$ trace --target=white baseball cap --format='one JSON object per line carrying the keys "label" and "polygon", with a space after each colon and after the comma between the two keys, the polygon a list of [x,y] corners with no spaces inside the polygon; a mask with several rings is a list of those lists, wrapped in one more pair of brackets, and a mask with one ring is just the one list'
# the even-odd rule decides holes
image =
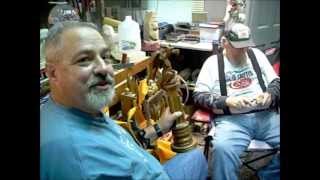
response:
{"label": "white baseball cap", "polygon": [[230,30],[225,33],[225,36],[234,48],[241,48],[255,46],[255,45],[252,40],[251,35],[250,28],[247,26],[243,24],[239,23],[234,23],[236,24],[231,25]]}

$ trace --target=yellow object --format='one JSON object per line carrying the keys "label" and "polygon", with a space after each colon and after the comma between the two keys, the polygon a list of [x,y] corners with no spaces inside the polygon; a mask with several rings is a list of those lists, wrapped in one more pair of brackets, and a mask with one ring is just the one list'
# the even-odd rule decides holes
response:
{"label": "yellow object", "polygon": [[137,96],[137,102],[136,106],[135,106],[128,111],[128,121],[134,119],[131,117],[135,116],[135,118],[134,118],[136,122],[138,127],[140,128],[144,128],[148,125],[143,113],[142,106],[142,104],[144,100],[146,95],[147,95],[148,89],[147,80],[145,79],[140,81],[139,82]]}
{"label": "yellow object", "polygon": [[136,107],[131,108],[128,112],[128,119],[127,119],[129,123],[129,120],[131,120],[136,111]]}
{"label": "yellow object", "polygon": [[136,112],[135,117],[137,124],[138,127],[143,129],[144,128],[148,127],[146,126],[148,125],[143,113],[141,106],[138,106]]}
{"label": "yellow object", "polygon": [[161,164],[162,164],[169,160],[177,154],[171,150],[171,142],[159,139],[157,139],[156,142],[156,147],[154,151],[156,155],[159,159]]}
{"label": "yellow object", "polygon": [[109,107],[107,106],[105,106],[102,110],[103,113],[107,116],[109,116]]}
{"label": "yellow object", "polygon": [[137,106],[135,118],[138,126],[139,128],[143,128],[147,127],[147,122],[144,116],[142,109],[142,104],[148,92],[148,89],[147,80],[145,79],[140,81],[139,82],[137,96]]}
{"label": "yellow object", "polygon": [[128,123],[123,121],[117,120],[115,120],[115,122],[126,130],[129,131],[129,127]]}
{"label": "yellow object", "polygon": [[148,90],[147,79],[142,79],[144,80],[139,81],[138,90],[138,100],[137,104],[140,106],[143,102],[145,98],[146,94],[147,96]]}
{"label": "yellow object", "polygon": [[121,22],[121,21],[116,20],[109,17],[104,17],[103,22],[103,24],[106,24],[111,26],[115,29],[117,29],[119,25]]}
{"label": "yellow object", "polygon": [[[129,123],[133,120],[133,116],[139,128],[144,128],[148,126],[147,121],[144,116],[142,109],[142,104],[148,92],[148,88],[147,81],[146,79],[140,81],[138,86],[137,93],[137,104],[127,112],[127,122],[120,121],[116,121],[117,123],[123,127],[131,132],[131,135],[135,136],[134,135],[131,129],[131,124]],[[168,133],[167,134],[162,137],[163,138],[158,138],[155,142],[155,148],[153,149],[147,149],[148,152],[153,155],[157,157],[162,164],[164,163],[176,155],[176,153],[171,150],[171,142],[172,134]],[[151,119],[150,118],[149,122],[151,125],[155,123],[155,121]]]}

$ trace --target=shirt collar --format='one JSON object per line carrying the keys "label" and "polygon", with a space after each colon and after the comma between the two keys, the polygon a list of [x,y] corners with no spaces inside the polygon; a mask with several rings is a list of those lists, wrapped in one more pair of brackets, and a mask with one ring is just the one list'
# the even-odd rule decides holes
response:
{"label": "shirt collar", "polygon": [[100,110],[99,116],[96,117],[89,113],[82,111],[79,109],[72,107],[68,107],[60,104],[54,101],[50,95],[48,101],[52,104],[58,108],[62,109],[71,114],[75,115],[79,117],[83,117],[83,119],[90,120],[97,122],[100,122],[107,123],[107,121],[108,117],[102,112]]}

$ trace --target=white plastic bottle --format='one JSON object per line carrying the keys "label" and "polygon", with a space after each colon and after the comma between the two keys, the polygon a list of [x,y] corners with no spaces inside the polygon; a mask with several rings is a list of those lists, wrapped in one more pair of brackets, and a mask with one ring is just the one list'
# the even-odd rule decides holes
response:
{"label": "white plastic bottle", "polygon": [[131,16],[126,16],[124,21],[119,24],[118,30],[119,46],[119,50],[124,53],[127,52],[134,50],[136,51],[140,51],[141,49],[141,45],[140,28],[138,23],[133,20]]}

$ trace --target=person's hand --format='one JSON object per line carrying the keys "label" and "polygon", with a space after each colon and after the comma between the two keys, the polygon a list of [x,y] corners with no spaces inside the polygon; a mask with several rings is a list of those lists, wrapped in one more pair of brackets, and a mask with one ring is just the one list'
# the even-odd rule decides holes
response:
{"label": "person's hand", "polygon": [[170,110],[168,106],[162,114],[158,122],[158,124],[161,130],[164,134],[168,132],[172,126],[175,120],[180,117],[183,113],[179,111],[172,113],[171,114]]}
{"label": "person's hand", "polygon": [[269,106],[270,105],[272,100],[271,98],[271,94],[267,92],[263,93],[262,93],[258,95],[255,97],[256,101],[256,105],[259,106],[263,106],[261,107],[265,106]]}
{"label": "person's hand", "polygon": [[249,98],[245,97],[234,97],[230,96],[232,97],[227,97],[226,101],[226,105],[230,108],[239,109],[251,107],[251,103]]}

